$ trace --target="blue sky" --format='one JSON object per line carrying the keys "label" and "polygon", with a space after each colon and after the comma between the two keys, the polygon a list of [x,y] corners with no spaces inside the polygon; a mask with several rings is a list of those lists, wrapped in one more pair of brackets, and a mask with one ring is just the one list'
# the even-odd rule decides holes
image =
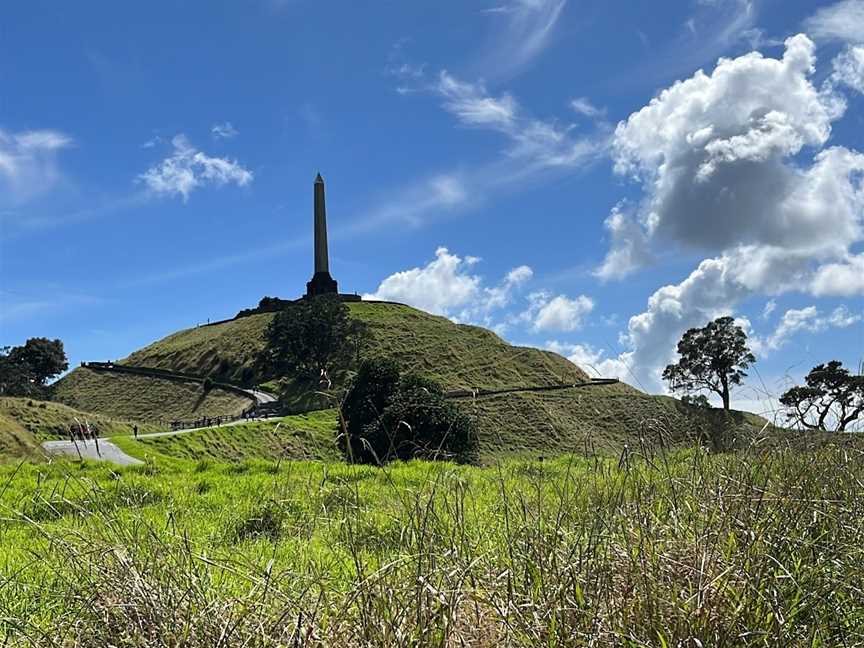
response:
{"label": "blue sky", "polygon": [[332,271],[342,290],[402,301],[463,321],[487,325],[512,342],[552,348],[603,375],[617,375],[651,392],[663,391],[657,372],[669,361],[682,330],[732,312],[750,332],[760,362],[738,404],[760,411],[789,379],[798,379],[814,364],[836,358],[855,368],[864,360],[864,155],[864,1],[697,0],[658,4],[588,0],[499,0],[460,2],[331,2],[256,0],[245,2],[62,3],[33,1],[0,9],[0,344],[18,344],[35,335],[63,338],[72,362],[118,358],[173,331],[231,315],[266,296],[299,297],[311,273],[312,181],[319,170],[327,182]]}

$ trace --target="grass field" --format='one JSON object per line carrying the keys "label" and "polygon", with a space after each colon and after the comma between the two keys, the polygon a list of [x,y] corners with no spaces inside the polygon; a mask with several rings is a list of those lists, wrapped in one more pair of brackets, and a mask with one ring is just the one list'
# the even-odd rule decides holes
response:
{"label": "grass field", "polygon": [[0,467],[0,644],[42,646],[277,646],[864,646],[864,544],[864,456],[859,449],[828,446],[812,451],[782,449],[711,455],[700,449],[608,458],[562,457],[546,462],[506,461],[486,469],[415,462],[380,469],[323,462],[215,462],[151,457],[146,465],[122,469],[105,465],[60,463]]}
{"label": "grass field", "polygon": [[340,457],[336,444],[337,415],[333,409],[271,420],[246,422],[228,426],[210,428],[177,435],[138,439],[124,438],[114,440],[125,452],[144,459],[154,458],[163,459],[168,457],[193,460],[238,461],[253,459],[312,459],[338,461]]}
{"label": "grass field", "polygon": [[[25,398],[2,397],[0,401],[0,462],[6,462],[25,456],[36,457],[39,441],[68,437],[70,426],[80,423],[89,425],[91,430],[99,436],[132,435],[132,423],[74,409],[58,403],[41,401]],[[139,425],[139,432],[144,433],[161,431],[165,428],[152,425]]]}
{"label": "grass field", "polygon": [[186,383],[163,379],[126,374],[102,372],[79,367],[55,384],[53,396],[56,400],[69,406],[117,418],[144,421],[190,420],[199,418],[239,414],[251,404],[253,400],[215,387],[206,393],[200,383]]}

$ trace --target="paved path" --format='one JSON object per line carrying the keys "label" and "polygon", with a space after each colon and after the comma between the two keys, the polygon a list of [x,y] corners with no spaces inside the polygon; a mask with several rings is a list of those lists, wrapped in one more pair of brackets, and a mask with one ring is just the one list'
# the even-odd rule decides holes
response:
{"label": "paved path", "polygon": [[[88,460],[109,461],[121,465],[132,465],[143,464],[142,461],[125,453],[107,438],[98,438],[98,450],[93,440],[75,442],[62,440],[46,441],[41,444],[42,448],[48,453],[54,455],[64,455],[75,458],[81,457]],[[266,420],[268,417],[253,419],[242,419],[204,428],[191,428],[162,432],[143,434],[139,434],[138,438],[151,438],[173,436],[218,427],[227,427],[255,421]]]}
{"label": "paved path", "polygon": [[142,464],[143,462],[125,453],[118,447],[106,439],[99,439],[97,452],[97,444],[92,440],[72,442],[60,440],[42,442],[42,448],[50,454],[71,456],[76,458],[80,455],[83,459],[109,461],[121,465],[131,465]]}

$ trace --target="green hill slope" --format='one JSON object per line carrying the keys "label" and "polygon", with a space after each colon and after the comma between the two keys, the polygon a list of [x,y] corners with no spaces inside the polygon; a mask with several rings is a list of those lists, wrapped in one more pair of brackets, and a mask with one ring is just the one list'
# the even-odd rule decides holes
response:
{"label": "green hill slope", "polygon": [[[531,455],[590,450],[617,451],[626,444],[634,446],[641,438],[675,444],[706,437],[730,421],[716,412],[702,412],[684,406],[674,399],[646,395],[622,383],[543,393],[516,393],[461,401],[462,407],[476,416],[484,456],[521,454]],[[460,325],[404,305],[374,302],[350,303],[351,316],[367,323],[371,334],[363,355],[390,355],[407,368],[436,379],[448,390],[536,387],[581,382],[588,378],[581,369],[555,353],[508,344],[492,332],[476,326]],[[272,377],[256,374],[255,359],[265,344],[265,331],[274,315],[266,312],[223,323],[181,331],[133,353],[120,363],[212,376],[219,380],[248,384],[260,383]],[[144,378],[99,376],[78,368],[57,385],[58,398],[71,404],[102,412],[131,417],[163,411],[175,414],[203,411],[229,413],[232,402],[199,402],[200,386],[188,394],[175,385],[153,387]],[[739,415],[730,424],[749,435],[765,423]]]}
{"label": "green hill slope", "polygon": [[[442,383],[446,389],[501,388],[529,385],[535,386],[581,381],[588,378],[583,371],[565,359],[551,352],[509,345],[492,332],[476,326],[458,325],[443,317],[435,316],[407,306],[388,303],[364,302],[348,304],[351,316],[367,323],[372,334],[367,352],[373,355],[392,355],[408,368],[420,371]],[[133,353],[120,363],[166,369],[199,375],[212,375],[228,382],[242,383],[269,377],[254,375],[254,359],[265,346],[265,331],[274,314],[263,313],[220,324],[181,331]]]}
{"label": "green hill slope", "polygon": [[201,384],[179,382],[171,380],[133,375],[103,372],[79,367],[55,384],[52,395],[58,401],[69,406],[117,418],[144,421],[162,421],[183,420],[239,414],[250,405],[251,399],[215,388],[205,392]]}
{"label": "green hill slope", "polygon": [[[67,438],[70,427],[80,422],[89,425],[92,431],[100,436],[132,435],[132,424],[127,421],[121,421],[102,415],[78,410],[59,403],[42,401],[26,398],[2,397],[0,401],[0,462],[18,458],[37,455],[39,443],[44,440]],[[164,428],[152,425],[139,425],[139,432],[145,433],[162,431]]]}

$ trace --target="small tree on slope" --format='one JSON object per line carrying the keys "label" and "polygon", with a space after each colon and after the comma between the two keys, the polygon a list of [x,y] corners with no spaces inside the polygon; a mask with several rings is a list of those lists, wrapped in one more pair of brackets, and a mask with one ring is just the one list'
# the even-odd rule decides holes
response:
{"label": "small tree on slope", "polygon": [[345,368],[350,363],[353,349],[349,339],[351,335],[350,319],[347,307],[334,296],[319,296],[291,304],[288,308],[278,312],[266,331],[267,345],[262,354],[261,361],[267,371],[277,376],[299,376],[311,380],[326,381],[334,370]]}
{"label": "small tree on slope", "polygon": [[829,429],[840,432],[844,431],[864,413],[864,376],[851,374],[839,361],[834,360],[814,367],[806,376],[804,385],[792,387],[780,397],[780,403],[787,407],[789,419],[797,421],[804,428],[825,431]]}
{"label": "small tree on slope", "polygon": [[691,394],[705,390],[711,391],[719,395],[722,400],[724,410],[730,410],[730,393],[733,386],[741,385],[742,378],[747,377],[746,370],[756,359],[747,346],[747,337],[742,328],[734,324],[733,317],[720,317],[702,328],[692,328],[685,332],[677,346],[679,361],[666,367],[662,376],[669,384],[671,391]]}

